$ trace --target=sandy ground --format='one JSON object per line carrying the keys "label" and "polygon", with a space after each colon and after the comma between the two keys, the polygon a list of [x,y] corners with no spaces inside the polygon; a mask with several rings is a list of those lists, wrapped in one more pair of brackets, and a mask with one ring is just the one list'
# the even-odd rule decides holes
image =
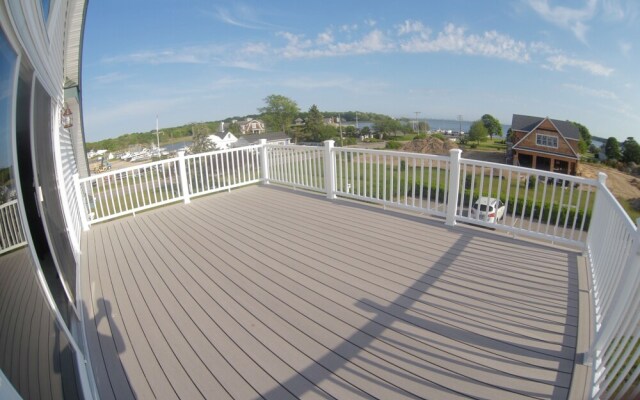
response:
{"label": "sandy ground", "polygon": [[640,189],[637,187],[640,186],[640,179],[603,165],[580,164],[578,171],[579,175],[588,178],[597,179],[598,172],[603,172],[607,174],[607,186],[616,197],[624,199],[631,199],[640,198]]}

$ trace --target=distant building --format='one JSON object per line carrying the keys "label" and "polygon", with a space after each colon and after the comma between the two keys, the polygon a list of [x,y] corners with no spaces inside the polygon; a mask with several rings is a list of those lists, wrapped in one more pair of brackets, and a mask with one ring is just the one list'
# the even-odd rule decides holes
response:
{"label": "distant building", "polygon": [[235,121],[239,126],[241,135],[254,134],[264,134],[266,131],[265,125],[263,121],[258,119],[246,118],[246,121]]}
{"label": "distant building", "polygon": [[579,161],[579,146],[580,134],[578,129],[572,122],[539,117],[513,114],[511,129],[511,146],[507,154],[507,160],[513,164],[531,168],[575,175],[577,170],[577,165]]}
{"label": "distant building", "polygon": [[266,139],[268,144],[272,144],[285,145],[291,144],[291,138],[284,133],[280,132],[275,133],[259,134],[253,134],[241,136],[233,145],[233,147],[240,147],[258,144],[261,139]]}
{"label": "distant building", "polygon": [[224,150],[229,148],[238,141],[238,138],[230,132],[219,132],[208,136],[208,138],[211,143],[213,143],[215,150]]}
{"label": "distant building", "polygon": [[97,150],[98,151],[91,149],[87,154],[87,158],[93,158],[93,157],[102,155],[108,152],[109,151],[105,149]]}

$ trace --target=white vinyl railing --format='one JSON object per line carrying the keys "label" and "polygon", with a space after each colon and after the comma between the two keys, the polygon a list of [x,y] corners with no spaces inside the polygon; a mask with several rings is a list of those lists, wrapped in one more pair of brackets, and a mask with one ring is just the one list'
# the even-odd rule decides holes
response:
{"label": "white vinyl railing", "polygon": [[184,156],[183,152],[176,158],[153,162],[123,169],[95,175],[77,180],[77,191],[85,210],[83,221],[85,228],[89,225],[182,200],[189,203],[191,197],[197,196],[259,182],[261,177],[260,151],[264,150],[264,146],[250,146],[241,148]]}
{"label": "white vinyl railing", "polygon": [[17,200],[14,200],[0,205],[0,254],[8,252],[22,246],[26,245],[26,239],[19,215]]}
{"label": "white vinyl railing", "polygon": [[260,150],[262,146],[248,146],[239,148],[186,156],[185,161],[186,172],[189,189],[188,194],[192,197],[234,188],[259,182],[261,178]]}
{"label": "white vinyl railing", "polygon": [[294,187],[323,192],[325,191],[325,152],[323,147],[311,146],[281,145],[268,145],[267,149],[268,181],[276,183],[288,185]]}
{"label": "white vinyl railing", "polygon": [[445,216],[447,203],[450,157],[443,156],[376,150],[371,150],[351,148],[335,148],[335,194],[340,196],[428,213],[432,215]]}
{"label": "white vinyl railing", "polygon": [[[601,176],[600,181],[508,165],[463,159],[460,150],[451,150],[449,157],[389,151],[333,147],[333,141],[327,141],[324,146],[267,145],[264,139],[260,145],[195,155],[151,163],[77,180],[77,193],[86,213],[84,220],[85,230],[90,224],[180,200],[189,201],[190,197],[260,182],[269,182],[326,193],[327,198],[344,197],[417,211],[445,218],[447,226],[465,222],[578,247],[588,252],[591,267],[596,335],[589,354],[593,364],[593,398],[640,398],[638,361],[640,357],[639,337],[640,317],[640,234],[620,205],[607,189]],[[492,216],[471,211],[481,196],[498,201],[505,213]]]}
{"label": "white vinyl railing", "polygon": [[640,369],[638,365],[640,358],[640,232],[605,185],[606,175],[601,174],[598,184],[598,193],[592,223],[598,229],[590,229],[587,241],[587,249],[590,260],[592,279],[592,296],[595,318],[595,338],[591,350],[591,358],[593,369],[593,387],[592,398],[622,398],[635,399],[640,398]]}
{"label": "white vinyl railing", "polygon": [[[456,221],[468,222],[514,233],[582,247],[585,241],[597,188],[596,181],[567,175],[521,167],[464,159],[460,159],[460,186],[458,202],[456,210]],[[472,213],[475,202],[480,196],[498,200],[504,205],[504,214],[491,217],[489,213]]]}

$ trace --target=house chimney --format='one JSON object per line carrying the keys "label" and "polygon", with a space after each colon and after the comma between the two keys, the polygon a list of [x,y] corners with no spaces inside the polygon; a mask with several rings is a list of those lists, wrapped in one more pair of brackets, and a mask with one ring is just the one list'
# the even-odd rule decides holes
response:
{"label": "house chimney", "polygon": [[219,132],[222,133],[224,132],[224,122],[222,121],[221,120],[219,128]]}

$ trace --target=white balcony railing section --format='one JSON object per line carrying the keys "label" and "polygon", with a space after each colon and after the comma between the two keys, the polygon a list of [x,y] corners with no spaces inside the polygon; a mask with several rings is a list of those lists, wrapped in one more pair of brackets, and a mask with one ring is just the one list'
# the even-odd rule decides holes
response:
{"label": "white balcony railing section", "polygon": [[[176,201],[189,202],[191,197],[261,182],[273,183],[325,193],[328,198],[343,197],[407,209],[445,218],[445,224],[452,226],[459,222],[472,223],[508,232],[578,247],[589,255],[592,278],[596,336],[588,357],[593,363],[593,398],[623,397],[640,398],[638,361],[640,357],[639,335],[640,317],[640,233],[605,186],[603,176],[600,181],[514,166],[463,159],[460,150],[452,150],[449,156],[441,156],[388,151],[333,147],[333,141],[327,141],[324,146],[269,145],[263,140],[260,145],[194,155],[151,163],[76,180],[79,204],[84,204],[84,229],[91,224]],[[485,209],[475,203],[483,196],[499,203],[497,209]]]}
{"label": "white balcony railing section", "polygon": [[17,200],[14,200],[0,205],[0,254],[5,253],[27,244],[26,239],[18,212]]}
{"label": "white balcony railing section", "polygon": [[587,248],[590,261],[592,277],[592,295],[595,317],[595,338],[591,351],[591,359],[593,370],[593,398],[640,398],[640,369],[638,365],[640,358],[640,267],[640,232],[605,185],[606,175],[601,174],[598,186],[598,193],[591,224],[597,229],[590,229],[587,240]]}

